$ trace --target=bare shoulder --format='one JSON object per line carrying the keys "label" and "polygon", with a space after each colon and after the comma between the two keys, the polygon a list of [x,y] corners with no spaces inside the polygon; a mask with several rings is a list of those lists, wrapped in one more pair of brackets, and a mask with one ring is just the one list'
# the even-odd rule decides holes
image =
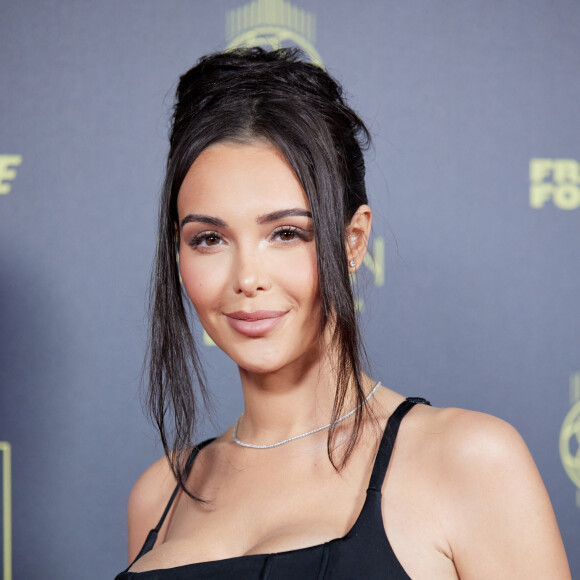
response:
{"label": "bare shoulder", "polygon": [[491,415],[462,409],[452,408],[441,409],[424,407],[422,417],[424,434],[438,447],[442,458],[447,458],[448,467],[465,471],[466,475],[474,470],[486,471],[496,464],[520,462],[533,466],[533,460],[522,438],[515,428],[505,421]]}
{"label": "bare shoulder", "polygon": [[410,418],[409,431],[416,444],[421,446],[431,459],[430,464],[435,476],[443,484],[441,489],[448,492],[457,504],[460,497],[466,497],[481,504],[493,500],[497,505],[515,501],[523,503],[549,503],[542,480],[531,455],[521,436],[512,425],[496,417],[483,413],[454,408],[439,409],[422,406],[421,411]]}
{"label": "bare shoulder", "polygon": [[458,409],[438,409],[421,406],[409,415],[405,433],[424,474],[426,468],[430,484],[428,489],[460,577],[468,578],[481,576],[499,578],[571,578],[558,528],[547,492],[528,448],[516,429],[503,420],[486,414]]}
{"label": "bare shoulder", "polygon": [[129,535],[129,560],[132,561],[136,556],[145,540],[150,529],[156,526],[175,487],[176,482],[166,457],[163,457],[154,463],[138,478],[130,492],[127,511]]}
{"label": "bare shoulder", "polygon": [[405,445],[410,445],[418,450],[423,449],[431,457],[435,454],[438,463],[442,468],[459,471],[455,475],[463,473],[467,476],[475,471],[486,471],[497,463],[504,466],[517,462],[522,462],[535,468],[532,458],[523,440],[515,428],[508,423],[494,416],[478,412],[455,408],[439,408],[418,404],[404,421],[401,427],[405,434]]}

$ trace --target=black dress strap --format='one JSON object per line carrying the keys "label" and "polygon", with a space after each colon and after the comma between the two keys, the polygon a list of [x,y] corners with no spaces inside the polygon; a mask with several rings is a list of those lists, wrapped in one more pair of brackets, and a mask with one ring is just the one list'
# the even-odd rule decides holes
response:
{"label": "black dress strap", "polygon": [[386,474],[401,421],[408,412],[418,403],[430,405],[428,401],[422,398],[416,397],[410,397],[399,404],[388,420],[379,446],[370,480],[368,489],[381,492],[382,487]]}
{"label": "black dress strap", "polygon": [[[149,552],[154,546],[157,540],[159,532],[177,496],[180,489],[179,483],[175,488],[168,502],[160,519],[155,527],[150,530],[144,543],[138,555],[133,561],[131,565],[145,554]],[[186,462],[184,470],[184,479],[188,476],[199,451],[210,443],[216,439],[212,438],[207,440],[206,440],[193,448]]]}

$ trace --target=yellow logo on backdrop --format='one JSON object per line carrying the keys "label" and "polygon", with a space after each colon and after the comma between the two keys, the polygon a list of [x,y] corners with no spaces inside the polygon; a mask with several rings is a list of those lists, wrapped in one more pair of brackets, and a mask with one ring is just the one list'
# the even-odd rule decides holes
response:
{"label": "yellow logo on backdrop", "polygon": [[580,372],[573,374],[570,378],[570,398],[572,406],[565,418],[561,428],[559,446],[562,463],[567,474],[577,488],[576,501],[578,508],[580,508]]}
{"label": "yellow logo on backdrop", "polygon": [[580,208],[580,163],[572,159],[559,159],[538,158],[530,160],[530,207],[535,208],[542,208],[549,200],[558,208],[564,210],[572,210]]}
{"label": "yellow logo on backdrop", "polygon": [[255,0],[245,5],[227,12],[226,17],[226,37],[228,41],[228,48],[248,46],[265,46],[276,49],[286,45],[297,45],[307,53],[313,63],[322,66],[322,60],[314,46],[316,39],[316,15],[294,6],[285,0]]}
{"label": "yellow logo on backdrop", "polygon": [[22,157],[19,155],[0,155],[0,194],[8,194],[11,190],[11,186],[10,182],[16,178],[16,167],[20,165],[22,161]]}
{"label": "yellow logo on backdrop", "polygon": [[3,580],[12,580],[12,518],[11,495],[11,448],[9,443],[0,441],[0,450],[2,457],[1,466],[2,464],[2,501],[1,505],[2,521],[2,560]]}

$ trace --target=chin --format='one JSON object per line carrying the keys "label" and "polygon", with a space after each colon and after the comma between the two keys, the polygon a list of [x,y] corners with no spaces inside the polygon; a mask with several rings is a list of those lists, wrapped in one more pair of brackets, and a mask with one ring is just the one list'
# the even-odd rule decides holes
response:
{"label": "chin", "polygon": [[236,353],[241,356],[230,356],[238,366],[246,372],[261,375],[271,374],[286,370],[294,369],[299,374],[309,368],[319,360],[319,353],[315,344],[299,352],[284,352],[279,349],[274,348],[262,349],[253,353]]}
{"label": "chin", "polygon": [[282,361],[278,355],[272,357],[264,356],[262,352],[260,355],[254,357],[248,356],[231,357],[240,368],[247,372],[257,374],[265,374],[274,373],[282,369],[288,365],[290,361]]}

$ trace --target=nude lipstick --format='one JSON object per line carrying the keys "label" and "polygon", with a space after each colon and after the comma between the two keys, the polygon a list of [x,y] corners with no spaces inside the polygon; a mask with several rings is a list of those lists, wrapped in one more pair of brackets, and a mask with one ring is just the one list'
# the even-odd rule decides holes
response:
{"label": "nude lipstick", "polygon": [[226,314],[228,322],[233,329],[243,335],[252,338],[257,338],[265,335],[275,328],[285,315],[285,311],[258,310],[253,312],[241,311],[232,312]]}

